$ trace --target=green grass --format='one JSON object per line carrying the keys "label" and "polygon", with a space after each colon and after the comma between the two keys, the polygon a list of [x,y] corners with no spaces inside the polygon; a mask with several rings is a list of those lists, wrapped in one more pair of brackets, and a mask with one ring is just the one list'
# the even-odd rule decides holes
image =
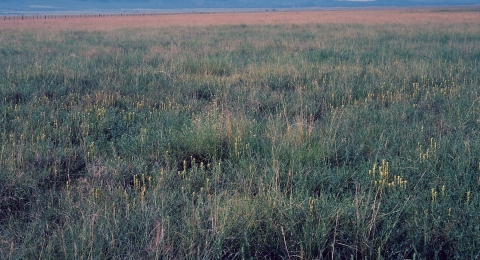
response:
{"label": "green grass", "polygon": [[145,28],[102,32],[66,31],[59,33],[0,30],[0,119],[0,255],[6,259],[216,259],[270,258],[337,259],[474,259],[480,256],[480,223],[480,26],[475,24],[428,25],[296,25]]}

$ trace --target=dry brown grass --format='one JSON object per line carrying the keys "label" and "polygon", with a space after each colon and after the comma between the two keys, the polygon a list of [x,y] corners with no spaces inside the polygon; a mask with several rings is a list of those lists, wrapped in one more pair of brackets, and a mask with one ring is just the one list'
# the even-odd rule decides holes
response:
{"label": "dry brown grass", "polygon": [[357,24],[387,24],[391,23],[410,24],[443,23],[480,23],[480,17],[479,12],[465,10],[458,11],[453,9],[449,12],[441,12],[437,9],[393,9],[391,10],[334,10],[312,11],[268,12],[235,13],[185,14],[174,14],[147,16],[99,17],[81,18],[34,20],[0,20],[0,29],[29,30],[33,29],[66,30],[73,28],[80,30],[109,30],[125,28],[179,26],[198,26],[252,24],[325,24],[331,23],[340,24],[352,23]]}

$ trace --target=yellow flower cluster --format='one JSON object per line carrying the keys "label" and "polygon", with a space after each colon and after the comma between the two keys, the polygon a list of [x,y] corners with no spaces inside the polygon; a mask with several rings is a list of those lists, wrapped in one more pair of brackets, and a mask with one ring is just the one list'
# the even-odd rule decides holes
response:
{"label": "yellow flower cluster", "polygon": [[377,164],[374,164],[373,168],[369,171],[369,176],[371,176],[374,181],[375,186],[382,188],[389,187],[399,187],[405,189],[407,184],[407,181],[402,178],[401,176],[395,175],[391,178],[388,176],[390,175],[389,170],[389,164],[386,160],[382,160],[382,165],[377,167]]}

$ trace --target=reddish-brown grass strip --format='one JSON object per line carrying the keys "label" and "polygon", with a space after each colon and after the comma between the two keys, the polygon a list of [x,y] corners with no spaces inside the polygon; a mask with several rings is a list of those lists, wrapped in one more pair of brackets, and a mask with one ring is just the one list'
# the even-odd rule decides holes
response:
{"label": "reddish-brown grass strip", "polygon": [[204,14],[199,13],[185,14],[174,14],[143,16],[125,16],[74,18],[41,19],[37,20],[0,20],[0,29],[33,30],[43,29],[56,30],[110,30],[124,28],[151,27],[180,26],[236,25],[241,24],[255,25],[268,24],[342,24],[350,23],[355,24],[389,24],[393,23],[408,24],[451,23],[480,23],[480,12],[464,10],[460,11],[456,10],[441,12],[434,9],[393,9],[391,10],[333,10],[276,12],[214,13]]}

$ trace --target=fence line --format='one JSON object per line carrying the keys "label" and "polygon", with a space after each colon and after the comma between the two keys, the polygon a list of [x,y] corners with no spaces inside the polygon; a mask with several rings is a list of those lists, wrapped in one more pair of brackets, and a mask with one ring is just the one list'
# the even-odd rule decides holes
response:
{"label": "fence line", "polygon": [[[158,13],[130,13],[108,14],[82,14],[60,15],[55,14],[47,15],[48,14],[42,15],[37,14],[35,15],[4,15],[4,21],[15,20],[35,20],[35,19],[39,20],[44,19],[42,20],[53,19],[63,19],[86,18],[94,18],[117,17],[125,17],[148,16],[158,16],[169,15],[184,14],[188,14],[186,13],[164,13],[160,12]],[[190,14],[211,14],[216,12],[187,12]]]}

